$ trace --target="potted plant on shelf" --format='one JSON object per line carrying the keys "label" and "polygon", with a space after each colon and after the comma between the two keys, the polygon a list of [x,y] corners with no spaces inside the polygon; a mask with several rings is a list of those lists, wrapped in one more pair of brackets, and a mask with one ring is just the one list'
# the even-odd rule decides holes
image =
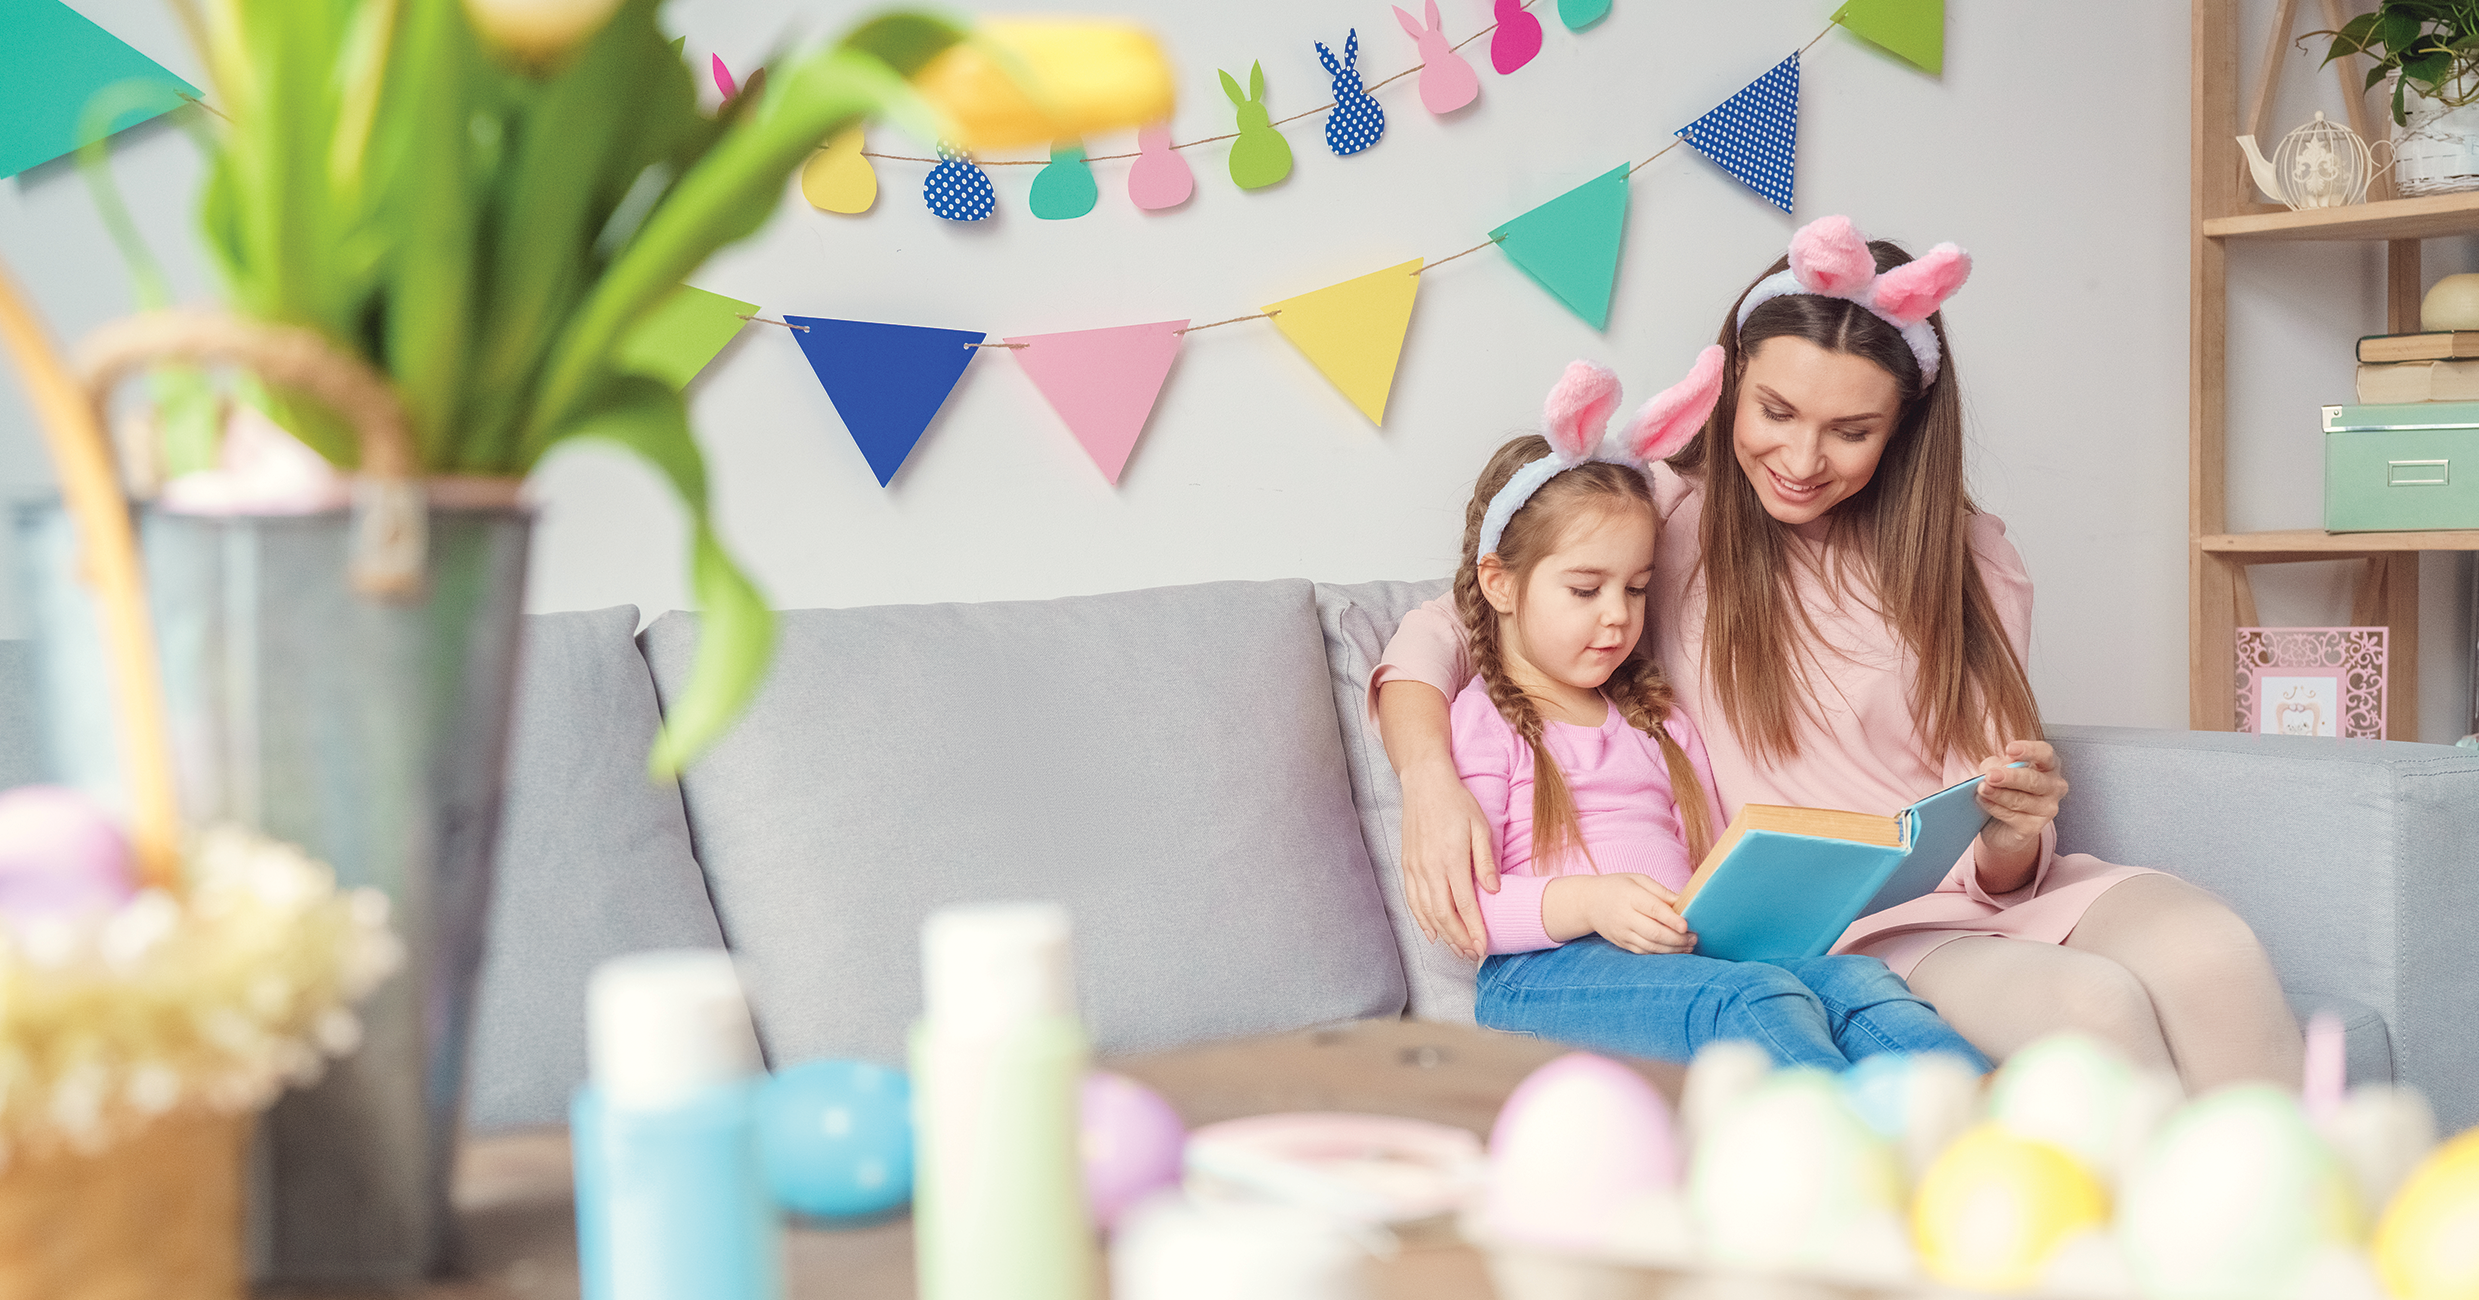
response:
{"label": "potted plant on shelf", "polygon": [[[1161,120],[1171,113],[1171,74],[1152,39],[1126,24],[1053,20],[962,26],[918,13],[882,15],[821,50],[785,60],[711,114],[650,0],[174,0],[200,44],[214,114],[194,122],[211,157],[199,220],[230,311],[150,314],[102,330],[86,349],[94,387],[142,365],[246,364],[264,381],[240,395],[347,477],[349,489],[206,515],[153,507],[141,523],[167,648],[164,672],[186,806],[302,842],[346,881],[388,891],[407,944],[408,970],[370,1003],[368,1045],[345,1070],[271,1113],[270,1276],[324,1282],[401,1282],[438,1264],[473,976],[480,959],[529,520],[515,486],[555,446],[593,438],[635,453],[670,483],[689,516],[691,585],[704,614],[697,665],[648,762],[666,778],[725,729],[760,681],[772,646],[772,613],[720,541],[682,395],[624,362],[629,334],[717,249],[757,231],[775,212],[794,169],[836,132],[872,115],[970,149],[1020,146]],[[236,439],[205,446],[189,421],[162,419],[155,438],[122,439],[124,475],[143,498],[158,475],[232,468]],[[93,674],[73,618],[45,618],[47,689]],[[70,702],[55,738],[105,735],[74,714],[91,689],[53,689]],[[34,537],[65,592],[68,542]],[[40,611],[74,607],[73,594],[38,595]],[[158,401],[197,389],[158,383]]]}
{"label": "potted plant on shelf", "polygon": [[2479,4],[2468,0],[2379,0],[2377,7],[2336,29],[2309,34],[2331,38],[2324,62],[2362,53],[2373,62],[2364,86],[2371,89],[2391,78],[2395,183],[2399,194],[2411,196],[2479,189]]}

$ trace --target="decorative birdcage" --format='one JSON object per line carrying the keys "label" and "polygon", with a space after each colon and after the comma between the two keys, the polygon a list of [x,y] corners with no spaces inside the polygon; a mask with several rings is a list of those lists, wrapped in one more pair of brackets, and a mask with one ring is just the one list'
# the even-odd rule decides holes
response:
{"label": "decorative birdcage", "polygon": [[2311,122],[2296,128],[2282,139],[2269,160],[2262,155],[2253,136],[2238,137],[2256,182],[2267,194],[2294,210],[2336,207],[2361,202],[2378,168],[2369,144],[2346,125],[2330,121],[2319,110]]}

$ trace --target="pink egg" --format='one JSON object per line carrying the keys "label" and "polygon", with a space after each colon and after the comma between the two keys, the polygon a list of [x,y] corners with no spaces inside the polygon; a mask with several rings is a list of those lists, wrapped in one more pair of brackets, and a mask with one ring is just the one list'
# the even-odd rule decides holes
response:
{"label": "pink egg", "polygon": [[37,785],[16,788],[0,794],[0,912],[16,918],[111,910],[134,894],[134,875],[129,845],[109,813],[79,791],[65,787]]}
{"label": "pink egg", "polygon": [[1114,1226],[1122,1212],[1147,1195],[1179,1183],[1187,1131],[1178,1113],[1158,1093],[1126,1077],[1108,1072],[1093,1072],[1084,1079],[1081,1096],[1081,1154],[1088,1203],[1096,1225],[1106,1230]]}
{"label": "pink egg", "polygon": [[1510,1094],[1494,1125],[1489,1144],[1490,1176],[1484,1211],[1493,1231],[1506,1239],[1552,1247],[1591,1248],[1613,1227],[1613,1215],[1639,1197],[1676,1186],[1680,1155],[1669,1105],[1641,1075],[1611,1059],[1586,1053],[1570,1053],[1537,1069]]}

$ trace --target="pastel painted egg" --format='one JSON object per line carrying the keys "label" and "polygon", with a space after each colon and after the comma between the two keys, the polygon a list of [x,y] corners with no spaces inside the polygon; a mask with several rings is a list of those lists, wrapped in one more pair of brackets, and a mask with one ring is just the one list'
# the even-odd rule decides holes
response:
{"label": "pastel painted egg", "polygon": [[758,1124],[763,1167],[775,1200],[790,1210],[813,1217],[848,1218],[882,1213],[904,1205],[912,1195],[914,1151],[909,1080],[905,1073],[863,1061],[821,1060],[791,1066],[770,1078],[760,1092]]}
{"label": "pastel painted egg", "polygon": [[2129,1170],[2120,1201],[2119,1234],[2129,1268],[2148,1300],[2246,1300],[2283,1293],[2324,1249],[2357,1245],[2363,1231],[2353,1179],[2314,1133],[2297,1098],[2274,1086],[2257,1084],[2226,1088],[2190,1103],[2171,1117],[2146,1155]]}
{"label": "pastel painted egg", "polygon": [[1835,1077],[1813,1069],[1776,1072],[1746,1098],[1717,1116],[1697,1148],[1689,1181],[1689,1208],[1711,1262],[1763,1269],[1816,1267],[1832,1264],[1863,1240],[1874,1241],[1887,1217],[1900,1213],[1902,1175],[1892,1150],[1851,1110]]}
{"label": "pastel painted egg", "polygon": [[1713,1041],[1698,1050],[1691,1060],[1682,1085],[1679,1118],[1689,1148],[1698,1143],[1720,1115],[1750,1095],[1769,1078],[1773,1070],[1771,1056],[1751,1043],[1728,1039]]}
{"label": "pastel painted egg", "polygon": [[1668,1106],[1651,1084],[1633,1070],[1606,1057],[1573,1052],[1537,1068],[1509,1096],[1495,1121],[1488,1145],[1489,1171],[1483,1213],[1493,1235],[1515,1243],[1593,1249],[1616,1227],[1621,1210],[1648,1194],[1668,1190],[1677,1182],[1678,1156],[1673,1122]]}
{"label": "pastel painted egg", "polygon": [[2109,1198],[2097,1179],[2074,1157],[2050,1143],[2025,1138],[1991,1122],[1965,1132],[1930,1166],[1920,1182],[1911,1220],[1921,1263],[1932,1277],[1949,1284],[1999,1292],[2023,1291],[2037,1284],[2063,1244],[2107,1224]]}
{"label": "pastel painted egg", "polygon": [[0,792],[0,911],[18,919],[113,910],[135,893],[134,872],[129,845],[110,814],[82,792],[63,786],[33,785]]}
{"label": "pastel painted egg", "polygon": [[1845,1097],[1871,1130],[1895,1147],[1908,1178],[1915,1183],[1946,1146],[1975,1122],[1980,1102],[1980,1073],[1958,1057],[1942,1053],[1911,1054],[1883,1053],[1865,1058],[1840,1077]]}
{"label": "pastel painted egg", "polygon": [[2479,1300],[2479,1129],[2475,1127],[2434,1152],[2405,1182],[2378,1226],[2373,1245],[2377,1268],[2387,1288],[2400,1300]]}
{"label": "pastel painted egg", "polygon": [[2357,1180],[2363,1209],[2370,1220],[2379,1216],[2411,1173],[2437,1148],[2437,1126],[2433,1111],[2423,1094],[2416,1089],[2385,1084],[2365,1084],[2351,1090],[2336,1108],[2316,1121],[2316,1128]]}
{"label": "pastel painted egg", "polygon": [[2016,1135],[2048,1143],[2072,1155],[2108,1184],[2115,1184],[2181,1098],[2176,1081],[2138,1070],[2116,1051],[2083,1034],[2060,1034],[2046,1037],[2014,1054],[1996,1075],[1989,1094],[1989,1118]]}
{"label": "pastel painted egg", "polygon": [[1096,1224],[1106,1230],[1114,1227],[1128,1207],[1152,1193],[1179,1183],[1187,1129],[1177,1111],[1155,1091],[1122,1075],[1096,1071],[1085,1078],[1081,1093],[1080,1145],[1087,1200]]}

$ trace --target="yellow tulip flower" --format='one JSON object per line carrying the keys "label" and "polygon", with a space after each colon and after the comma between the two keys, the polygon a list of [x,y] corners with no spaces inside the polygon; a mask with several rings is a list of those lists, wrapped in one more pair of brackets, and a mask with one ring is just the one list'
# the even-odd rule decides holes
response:
{"label": "yellow tulip flower", "polygon": [[932,59],[914,78],[915,89],[948,119],[955,143],[968,150],[993,150],[1037,144],[1167,120],[1175,106],[1175,90],[1168,60],[1150,33],[1132,24],[1088,19],[1006,19],[979,23],[966,39]]}
{"label": "yellow tulip flower", "polygon": [[510,52],[526,63],[539,65],[556,59],[598,33],[616,11],[621,0],[463,0],[473,26],[487,42]]}

